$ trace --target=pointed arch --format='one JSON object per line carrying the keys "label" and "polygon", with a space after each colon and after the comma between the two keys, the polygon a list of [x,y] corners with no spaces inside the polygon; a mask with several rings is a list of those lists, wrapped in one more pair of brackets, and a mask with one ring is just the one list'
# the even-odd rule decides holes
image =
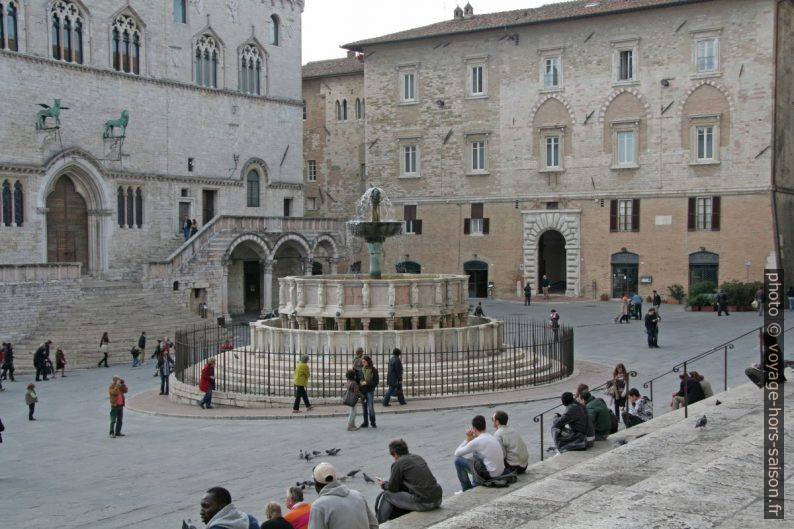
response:
{"label": "pointed arch", "polygon": [[547,101],[554,99],[561,103],[569,113],[571,125],[576,123],[576,117],[571,104],[559,94],[549,94],[540,98],[532,108],[529,115],[529,123],[534,123],[535,118],[538,111]]}
{"label": "pointed arch", "polygon": [[734,114],[735,110],[735,102],[728,89],[719,83],[711,79],[706,79],[692,84],[682,98],[678,108],[678,115],[679,119],[682,117],[684,108],[690,97],[695,91],[704,86],[709,86],[719,91],[726,98],[731,114]]}
{"label": "pointed arch", "polygon": [[195,84],[211,88],[223,88],[224,55],[225,46],[223,41],[213,29],[208,25],[193,37],[193,79]]}
{"label": "pointed arch", "polygon": [[240,174],[240,180],[243,182],[251,170],[257,170],[260,174],[261,180],[265,185],[269,185],[270,181],[270,174],[266,162],[260,158],[256,157],[250,157],[243,165]]}
{"label": "pointed arch", "polygon": [[108,26],[111,58],[111,66],[116,70],[139,75],[144,65],[144,52],[146,24],[130,4],[116,11],[110,18]]}
{"label": "pointed arch", "polygon": [[268,83],[267,75],[268,53],[255,37],[251,37],[237,48],[238,66],[239,70],[238,79],[239,83],[238,87],[239,91],[252,95],[266,95]]}
{"label": "pointed arch", "polygon": [[599,123],[603,123],[606,113],[613,101],[621,95],[627,93],[633,95],[638,100],[644,109],[645,119],[650,120],[652,116],[650,105],[640,91],[634,88],[625,87],[613,91],[607,98],[599,109],[598,120]]}

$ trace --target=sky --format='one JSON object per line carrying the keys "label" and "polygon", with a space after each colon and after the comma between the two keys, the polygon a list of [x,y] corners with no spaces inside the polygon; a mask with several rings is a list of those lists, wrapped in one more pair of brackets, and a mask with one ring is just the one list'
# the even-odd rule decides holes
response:
{"label": "sky", "polygon": [[560,0],[306,0],[302,21],[302,64],[314,61],[344,57],[346,52],[339,47],[340,45],[452,19],[455,5],[463,6],[469,1],[473,7],[475,15],[494,12],[536,7],[546,4],[555,3]]}

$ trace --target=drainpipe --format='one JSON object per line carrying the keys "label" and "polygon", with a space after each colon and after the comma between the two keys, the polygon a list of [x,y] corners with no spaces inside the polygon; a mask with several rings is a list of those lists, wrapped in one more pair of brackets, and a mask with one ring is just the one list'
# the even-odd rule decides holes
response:
{"label": "drainpipe", "polygon": [[780,245],[780,236],[776,202],[776,193],[777,189],[776,180],[777,131],[778,111],[778,51],[780,47],[778,25],[778,15],[781,3],[788,0],[777,0],[773,17],[773,65],[775,74],[773,81],[773,99],[774,103],[773,107],[771,157],[771,188],[770,195],[774,238],[773,245],[775,252],[776,268],[782,268],[782,263]]}

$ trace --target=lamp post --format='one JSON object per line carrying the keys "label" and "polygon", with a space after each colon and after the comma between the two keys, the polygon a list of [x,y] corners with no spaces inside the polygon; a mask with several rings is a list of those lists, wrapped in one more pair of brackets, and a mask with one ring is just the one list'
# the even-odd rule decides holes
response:
{"label": "lamp post", "polygon": [[746,282],[749,282],[750,274],[751,261],[748,259],[746,259],[744,265],[746,269]]}

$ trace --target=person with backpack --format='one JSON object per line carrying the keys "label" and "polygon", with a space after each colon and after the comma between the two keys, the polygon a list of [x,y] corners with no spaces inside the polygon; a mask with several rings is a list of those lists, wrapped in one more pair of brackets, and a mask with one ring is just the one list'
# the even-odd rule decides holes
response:
{"label": "person with backpack", "polygon": [[631,388],[628,393],[627,404],[622,415],[622,419],[626,427],[629,428],[652,419],[653,415],[652,403],[648,397],[640,395],[639,391],[635,388]]}
{"label": "person with backpack", "polygon": [[526,306],[530,306],[531,304],[531,295],[532,291],[530,282],[528,280],[523,290],[524,294],[524,305]]}
{"label": "person with backpack", "polygon": [[611,432],[612,428],[612,415],[607,405],[602,399],[596,398],[587,390],[580,392],[577,398],[578,402],[585,406],[587,413],[592,421],[596,440],[602,441],[606,439]]}

